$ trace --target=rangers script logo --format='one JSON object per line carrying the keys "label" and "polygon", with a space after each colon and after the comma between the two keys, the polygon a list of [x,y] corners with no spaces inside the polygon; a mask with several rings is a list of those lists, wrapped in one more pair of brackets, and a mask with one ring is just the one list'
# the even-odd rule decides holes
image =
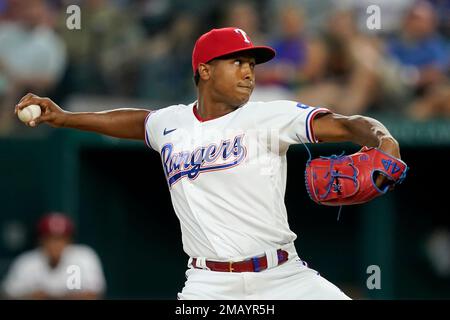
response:
{"label": "rangers script logo", "polygon": [[231,143],[231,139],[223,140],[218,144],[210,144],[205,147],[200,147],[191,152],[187,151],[173,152],[174,147],[172,143],[168,143],[163,146],[161,150],[161,156],[164,172],[169,185],[171,187],[182,178],[187,176],[191,180],[196,179],[201,172],[215,171],[227,169],[238,165],[246,158],[247,150],[242,142],[244,134],[235,137]]}

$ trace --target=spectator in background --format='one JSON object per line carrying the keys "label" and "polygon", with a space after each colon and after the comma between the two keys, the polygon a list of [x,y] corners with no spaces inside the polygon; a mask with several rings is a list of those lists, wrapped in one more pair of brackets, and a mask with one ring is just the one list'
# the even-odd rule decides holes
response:
{"label": "spectator in background", "polygon": [[138,65],[136,61],[139,55],[141,42],[144,38],[145,33],[136,16],[140,13],[124,9],[120,10],[113,2],[105,0],[82,0],[82,23],[81,30],[69,30],[66,26],[67,15],[65,10],[60,10],[60,21],[59,32],[67,46],[69,61],[68,67],[65,73],[64,82],[59,89],[59,94],[63,96],[68,93],[103,94],[112,94],[120,96],[127,96],[135,94],[136,83],[138,79]]}
{"label": "spectator in background", "polygon": [[246,31],[247,33],[252,35],[252,41],[255,45],[264,44],[266,41],[266,37],[261,31],[261,12],[260,8],[257,8],[254,2],[247,2],[233,1],[231,2],[227,2],[222,10],[223,14],[221,26],[222,27],[234,26]]}
{"label": "spectator in background", "polygon": [[388,43],[388,51],[391,56],[403,69],[408,71],[409,77],[409,86],[405,87],[403,94],[415,101],[409,101],[409,108],[407,111],[412,118],[421,119],[427,119],[439,116],[450,116],[450,88],[448,79],[446,76],[450,62],[450,52],[448,47],[444,40],[437,32],[437,24],[438,20],[434,9],[430,3],[423,1],[419,1],[410,8],[405,15],[401,32],[398,36],[392,38]]}
{"label": "spectator in background", "polygon": [[380,57],[380,44],[378,38],[367,36],[358,31],[353,12],[349,11],[334,11],[329,18],[323,38],[326,49],[325,63],[320,63],[320,67],[315,73],[315,81],[302,87],[298,93],[298,100],[310,105],[327,105],[335,112],[346,115],[364,113],[374,104],[378,93],[379,77],[376,66]]}
{"label": "spectator in background", "polygon": [[[325,48],[320,42],[305,35],[305,15],[302,9],[296,6],[290,5],[281,8],[278,14],[277,21],[280,27],[279,34],[275,35],[271,42],[272,47],[277,51],[277,55],[276,59],[262,66],[259,70],[258,80],[260,91],[267,92],[284,97],[288,96],[294,97],[294,92],[298,90],[300,86],[307,82],[313,81],[320,76],[323,72],[325,57]],[[258,91],[255,91],[254,95],[258,95]],[[272,99],[277,97],[273,95]]]}
{"label": "spectator in background", "polygon": [[[12,299],[94,299],[101,298],[105,288],[105,281],[100,261],[95,252],[88,246],[71,244],[74,231],[74,224],[66,215],[59,213],[51,213],[42,217],[39,222],[37,228],[39,239],[39,247],[31,251],[23,253],[13,261],[9,271],[4,280],[2,288],[6,297]],[[69,288],[68,283],[71,275],[70,266],[75,266],[79,268],[80,288]]]}
{"label": "spectator in background", "polygon": [[0,134],[8,133],[13,129],[14,117],[9,110],[18,98],[28,91],[36,91],[45,96],[57,84],[64,69],[66,60],[65,45],[52,28],[52,16],[44,0],[9,0],[6,4],[4,19],[0,21]]}
{"label": "spectator in background", "polygon": [[191,52],[198,33],[198,27],[195,16],[187,10],[178,12],[173,18],[166,30],[149,37],[145,42],[141,52],[140,79],[138,88],[139,98],[150,99],[159,99],[168,103],[177,101],[179,99],[191,99],[196,96],[192,86]]}

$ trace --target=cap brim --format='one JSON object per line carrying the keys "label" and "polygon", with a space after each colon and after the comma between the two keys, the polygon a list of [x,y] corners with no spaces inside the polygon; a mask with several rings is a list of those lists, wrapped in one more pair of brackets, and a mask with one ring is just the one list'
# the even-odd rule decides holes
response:
{"label": "cap brim", "polygon": [[225,54],[215,58],[213,60],[237,54],[248,54],[253,57],[255,58],[255,64],[259,64],[267,62],[271,60],[275,57],[276,53],[276,52],[273,48],[266,46],[255,46],[253,47],[247,48],[239,50],[233,51],[231,51]]}

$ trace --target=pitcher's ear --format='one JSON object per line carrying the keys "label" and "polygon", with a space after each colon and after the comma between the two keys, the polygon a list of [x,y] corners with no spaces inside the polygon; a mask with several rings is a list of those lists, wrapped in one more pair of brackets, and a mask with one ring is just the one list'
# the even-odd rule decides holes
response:
{"label": "pitcher's ear", "polygon": [[198,70],[199,78],[203,80],[209,80],[209,79],[211,75],[211,68],[212,66],[207,64],[201,63],[200,65],[199,63]]}

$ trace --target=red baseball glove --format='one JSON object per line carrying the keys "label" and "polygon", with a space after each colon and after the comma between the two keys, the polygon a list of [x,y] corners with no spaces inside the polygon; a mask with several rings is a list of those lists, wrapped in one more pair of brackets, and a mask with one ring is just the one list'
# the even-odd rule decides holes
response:
{"label": "red baseball glove", "polygon": [[[351,155],[345,155],[316,158],[308,161],[305,172],[306,188],[312,200],[319,204],[334,206],[357,204],[364,203],[384,194],[389,190],[391,186],[401,183],[404,179],[408,170],[407,165],[401,160],[387,154],[376,148],[363,147],[360,151]],[[376,185],[375,180],[378,174],[384,175],[388,179],[390,183],[381,189]]]}

